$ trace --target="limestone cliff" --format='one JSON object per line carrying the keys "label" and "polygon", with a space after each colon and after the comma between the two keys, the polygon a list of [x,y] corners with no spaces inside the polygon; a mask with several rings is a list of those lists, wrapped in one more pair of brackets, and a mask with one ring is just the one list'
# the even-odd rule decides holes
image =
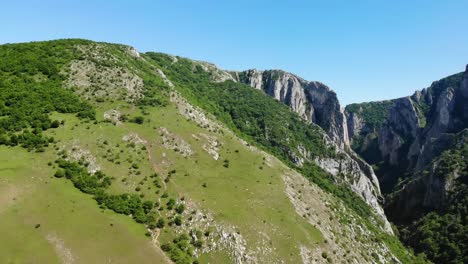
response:
{"label": "limestone cliff", "polygon": [[[383,193],[397,192],[406,198],[399,197],[394,194],[390,196],[388,210],[400,212],[393,217],[396,221],[409,218],[403,215],[408,214],[422,206],[429,209],[435,208],[444,196],[445,189],[444,184],[439,184],[436,178],[426,173],[426,177],[421,176],[423,170],[432,171],[436,166],[434,162],[442,152],[450,148],[453,136],[457,133],[468,127],[468,67],[466,72],[453,75],[435,82],[428,88],[416,92],[411,96],[388,101],[362,104],[348,106],[346,110],[347,122],[353,148],[357,152],[376,168]],[[411,195],[425,198],[423,199],[409,199]],[[413,182],[403,186],[401,182]],[[414,182],[425,183],[419,185]],[[422,185],[431,187],[423,188]]]}
{"label": "limestone cliff", "polygon": [[330,138],[339,146],[342,148],[349,146],[348,133],[348,129],[344,113],[340,106],[338,99],[334,91],[322,83],[314,81],[309,82],[293,74],[279,70],[271,70],[261,71],[253,69],[238,73],[237,80],[251,86],[256,89],[262,90],[279,101],[291,107],[292,110],[297,113],[306,120],[317,124],[325,130]]}

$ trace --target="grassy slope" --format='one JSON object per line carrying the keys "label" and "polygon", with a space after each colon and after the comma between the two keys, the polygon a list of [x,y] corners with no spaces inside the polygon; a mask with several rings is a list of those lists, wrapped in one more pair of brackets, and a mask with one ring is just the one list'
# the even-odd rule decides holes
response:
{"label": "grassy slope", "polygon": [[[9,148],[2,146],[0,150],[0,170],[2,174],[0,181],[1,198],[0,229],[2,236],[0,240],[1,253],[0,262],[5,263],[60,263],[63,259],[67,259],[66,252],[70,252],[73,259],[80,263],[102,263],[111,260],[115,263],[127,263],[132,262],[145,263],[164,262],[165,256],[156,249],[144,235],[145,231],[144,227],[135,223],[131,218],[113,213],[109,211],[103,212],[96,205],[95,201],[72,186],[70,182],[53,178],[53,169],[46,164],[54,156],[50,151],[41,154],[31,153],[19,148]],[[35,228],[35,224],[40,224],[40,228]],[[50,241],[60,240],[61,242],[48,242]]]}
{"label": "grassy slope", "polygon": [[[163,108],[150,108],[144,125],[128,123],[117,126],[107,123],[80,123],[81,121],[68,115],[57,114],[53,117],[65,120],[65,127],[52,132],[55,138],[61,142],[57,144],[70,146],[72,142],[89,150],[94,154],[105,173],[116,178],[112,187],[115,193],[132,192],[141,180],[152,172],[152,168],[161,175],[165,175],[169,170],[176,169],[177,173],[172,178],[167,190],[171,197],[186,197],[199,205],[201,209],[208,210],[214,215],[215,221],[231,226],[235,226],[244,237],[250,247],[260,247],[263,239],[259,232],[266,234],[272,247],[278,249],[269,256],[272,259],[283,259],[290,263],[299,261],[299,245],[314,247],[316,242],[322,241],[320,233],[297,214],[285,194],[283,182],[281,178],[282,166],[276,165],[272,169],[263,163],[262,155],[241,144],[239,140],[227,131],[224,135],[208,131],[187,120],[177,112],[174,105]],[[196,153],[187,159],[173,151],[162,148],[160,144],[161,139],[155,128],[164,127],[190,144]],[[202,142],[197,142],[191,135],[201,133],[210,134],[222,142],[221,159],[217,161],[202,149]],[[111,163],[101,156],[110,148],[114,154],[123,149],[122,157],[132,156],[134,161],[139,164],[141,175],[128,176],[129,168],[132,163],[125,160],[120,164]],[[121,137],[131,133],[138,133],[139,137],[147,141],[146,145],[151,156],[151,161],[145,151],[137,152],[126,146]],[[155,187],[148,183],[143,185],[139,193],[144,193],[146,198],[157,198]],[[110,104],[101,104],[102,108],[98,108],[98,120],[104,111],[119,106]],[[132,116],[140,111],[129,108],[125,110],[121,104],[120,109]],[[215,253],[214,256],[203,256],[202,259],[217,261]],[[231,162],[229,168],[223,167],[223,159],[227,159]],[[105,140],[109,141],[107,146],[98,143]],[[161,236],[165,241],[173,235]],[[126,184],[121,182],[122,178],[127,178]],[[206,188],[201,187],[203,183],[207,184]],[[226,254],[218,254],[224,258]],[[119,143],[121,147],[114,147]]]}

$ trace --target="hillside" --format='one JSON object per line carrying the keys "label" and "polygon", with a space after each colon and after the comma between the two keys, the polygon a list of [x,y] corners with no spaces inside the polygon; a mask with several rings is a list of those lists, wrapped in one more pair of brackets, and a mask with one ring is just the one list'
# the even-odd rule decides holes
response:
{"label": "hillside", "polygon": [[380,190],[371,168],[337,143],[327,129],[306,120],[283,104],[239,81],[233,73],[222,71],[210,64],[159,53],[140,53],[128,46],[79,40],[57,40],[56,41],[0,45],[0,171],[0,229],[2,234],[0,262],[37,263],[171,263],[317,263],[337,262],[360,263],[408,263],[425,262],[422,257],[417,258],[393,235],[379,202]]}

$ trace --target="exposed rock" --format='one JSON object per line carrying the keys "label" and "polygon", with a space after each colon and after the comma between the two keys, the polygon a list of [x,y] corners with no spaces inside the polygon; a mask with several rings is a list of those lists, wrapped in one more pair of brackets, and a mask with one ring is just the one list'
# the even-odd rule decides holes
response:
{"label": "exposed rock", "polygon": [[128,101],[134,101],[143,98],[143,90],[144,84],[142,79],[125,68],[117,67],[110,67],[98,65],[92,60],[75,60],[70,66],[71,72],[66,83],[67,86],[71,88],[77,88],[80,94],[87,99],[97,98],[102,99],[112,98],[117,99],[124,99]]}
{"label": "exposed rock", "polygon": [[336,94],[324,84],[317,82],[309,82],[293,74],[279,70],[275,70],[261,71],[253,69],[239,73],[239,81],[249,85],[256,89],[262,90],[267,94],[291,107],[292,110],[297,113],[306,120],[317,124],[322,127],[333,141],[343,148],[349,145],[347,126],[346,119],[338,101]]}
{"label": "exposed rock", "polygon": [[130,142],[139,145],[143,145],[147,143],[147,141],[143,139],[141,139],[137,133],[131,133],[124,136],[123,136],[122,140],[126,142]]}
{"label": "exposed rock", "polygon": [[121,114],[118,110],[113,109],[106,111],[103,115],[104,119],[111,121],[112,123],[116,125],[120,125],[122,123],[121,120],[122,115]]}
{"label": "exposed rock", "polygon": [[96,157],[88,150],[81,147],[76,143],[75,143],[70,147],[68,148],[64,147],[64,149],[66,149],[68,155],[67,156],[66,160],[68,160],[78,162],[82,161],[87,169],[89,173],[94,173],[100,170],[101,168],[97,163]]}
{"label": "exposed rock", "polygon": [[[423,215],[429,211],[434,210],[439,210],[446,206],[448,192],[452,190],[454,182],[463,171],[468,169],[461,164],[454,164],[448,172],[443,168],[443,175],[441,175],[441,163],[451,162],[445,157],[438,154],[436,156],[424,170],[416,171],[409,181],[401,185],[399,189],[395,192],[389,200],[387,206],[387,211],[398,211],[398,215],[394,218],[399,222],[409,222],[418,217]],[[454,135],[447,135],[442,141],[445,145],[441,149],[451,150],[456,147],[463,148],[468,142],[468,128]],[[438,142],[433,142],[437,145],[442,144]]]}
{"label": "exposed rock", "polygon": [[390,233],[393,233],[390,225],[379,202],[380,193],[379,182],[372,168],[365,162],[352,152],[347,152],[339,147],[330,139],[324,134],[324,140],[328,147],[334,149],[336,157],[332,158],[318,157],[312,158],[309,151],[299,144],[297,153],[290,152],[290,157],[298,166],[302,166],[304,162],[313,160],[317,165],[327,172],[334,176],[337,182],[344,182],[348,184],[352,190],[366,202],[382,220],[384,223],[384,230]]}
{"label": "exposed rock", "polygon": [[[329,255],[333,261],[334,256],[339,256],[348,255],[352,258],[354,257],[359,260],[359,263],[372,263],[372,260],[366,261],[359,256],[364,252],[374,252],[379,258],[382,263],[386,263],[391,262],[400,263],[395,257],[390,254],[390,250],[382,243],[375,242],[376,240],[372,239],[372,233],[368,231],[366,227],[361,225],[339,200],[326,193],[314,184],[310,184],[303,176],[289,169],[283,176],[286,194],[295,208],[297,214],[305,218],[310,224],[319,229],[327,243],[323,244],[319,247],[309,248],[302,246],[300,252],[303,263],[317,263],[317,260],[327,264],[327,260],[322,257],[322,252],[336,252],[333,256]],[[346,225],[340,224],[340,218],[345,214],[348,220]],[[359,236],[365,237],[365,239],[355,239]],[[350,250],[350,245],[354,250]]]}
{"label": "exposed rock", "polygon": [[235,81],[235,78],[228,72],[220,69],[215,65],[211,63],[199,61],[195,61],[196,65],[201,66],[201,68],[205,71],[210,73],[211,75],[211,79],[215,82],[223,82],[228,80]]}
{"label": "exposed rock", "polygon": [[176,104],[180,114],[193,121],[198,124],[198,125],[211,131],[218,131],[220,128],[220,126],[205,114],[205,112],[201,109],[192,105],[184,98],[178,93],[173,90],[170,95],[170,100]]}
{"label": "exposed rock", "polygon": [[419,144],[419,140],[424,140],[424,142],[417,157],[417,161],[415,165],[415,170],[420,170],[424,168],[436,155],[441,152],[437,149],[437,145],[434,144],[434,140],[443,138],[444,134],[448,132],[453,123],[453,119],[454,117],[453,112],[455,105],[454,91],[452,88],[448,88],[441,93],[437,101],[436,106],[436,110],[432,118],[433,120],[427,130],[423,131],[423,135],[413,144]]}
{"label": "exposed rock", "polygon": [[348,153],[338,150],[337,153],[338,158],[316,158],[315,161],[320,167],[337,178],[342,180],[348,183],[352,190],[362,198],[374,211],[381,219],[383,221],[385,232],[393,233],[391,226],[386,217],[384,211],[379,202],[380,190],[378,180],[371,167],[366,163],[357,157],[351,158]]}
{"label": "exposed rock", "polygon": [[345,111],[347,121],[349,138],[353,138],[356,134],[357,135],[361,134],[361,132],[365,127],[365,123],[362,117],[354,113],[346,112]]}
{"label": "exposed rock", "polygon": [[203,238],[206,240],[201,249],[195,248],[195,255],[198,256],[202,254],[217,250],[226,250],[235,264],[252,264],[259,263],[257,256],[265,252],[257,252],[248,247],[246,239],[238,232],[236,231],[236,227],[225,223],[221,223],[215,220],[213,214],[205,209],[201,211],[200,206],[188,199],[184,202],[187,209],[184,212],[184,218],[192,220],[185,222],[176,232],[181,233],[189,233],[195,241],[197,239],[193,231],[196,230],[210,230],[212,231],[209,237]]}
{"label": "exposed rock", "polygon": [[[325,161],[318,159],[315,160],[322,168],[336,176],[343,174],[347,174],[344,180],[353,179],[349,183],[352,189],[368,203],[382,219],[386,223],[385,228],[388,232],[392,232],[386,219],[382,209],[378,202],[380,193],[379,185],[372,168],[350,150],[349,145],[348,128],[346,116],[341,108],[336,95],[330,88],[323,84],[318,82],[309,82],[293,74],[279,70],[261,71],[254,69],[241,72],[223,72],[227,75],[233,76],[233,80],[244,83],[256,89],[263,91],[277,100],[287,105],[305,120],[316,124],[323,128],[329,137],[323,138],[343,157],[343,161],[335,162],[330,159]],[[299,144],[297,151],[289,151],[289,158],[298,166],[302,166],[305,161],[310,159],[309,151]],[[213,71],[222,71],[216,68],[214,69],[208,67],[204,70],[211,71],[214,76]]]}
{"label": "exposed rock", "polygon": [[140,54],[134,47],[128,46],[127,49],[128,54],[133,57],[137,59],[141,58]]}
{"label": "exposed rock", "polygon": [[166,83],[170,88],[174,88],[174,84],[167,78],[163,71],[159,70],[161,69],[156,69],[156,73],[163,79],[164,83]]}
{"label": "exposed rock", "polygon": [[203,140],[205,141],[202,146],[202,148],[216,160],[218,160],[220,156],[219,152],[221,145],[221,144],[218,139],[214,136],[209,135],[204,133],[200,133],[199,136],[201,137],[195,136],[197,135],[192,135],[195,139],[199,140]]}
{"label": "exposed rock", "polygon": [[194,153],[189,143],[188,144],[185,140],[178,136],[168,131],[166,127],[162,127],[158,130],[162,139],[162,144],[164,148],[173,150],[185,157],[191,156]]}
{"label": "exposed rock", "polygon": [[46,236],[47,241],[54,247],[56,253],[59,257],[62,263],[66,264],[70,264],[75,263],[75,259],[70,249],[66,247],[63,240],[58,237],[55,233],[51,233]]}

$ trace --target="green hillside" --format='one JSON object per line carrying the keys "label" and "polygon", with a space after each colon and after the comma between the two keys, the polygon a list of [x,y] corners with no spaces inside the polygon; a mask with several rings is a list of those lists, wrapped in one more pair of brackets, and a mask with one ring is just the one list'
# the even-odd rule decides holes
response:
{"label": "green hillside", "polygon": [[128,46],[79,40],[60,40],[56,41],[0,45],[0,201],[1,263],[185,263],[292,263],[333,262],[368,263],[401,261],[407,263],[421,262],[394,237],[384,232],[372,210],[339,179],[335,179],[311,162],[299,168],[291,160],[300,143],[312,150],[315,157],[335,157],[336,153],[323,143],[324,132],[317,126],[305,123],[285,106],[247,86],[229,81],[213,81],[211,71],[204,69],[202,63],[157,53],[140,54]]}

